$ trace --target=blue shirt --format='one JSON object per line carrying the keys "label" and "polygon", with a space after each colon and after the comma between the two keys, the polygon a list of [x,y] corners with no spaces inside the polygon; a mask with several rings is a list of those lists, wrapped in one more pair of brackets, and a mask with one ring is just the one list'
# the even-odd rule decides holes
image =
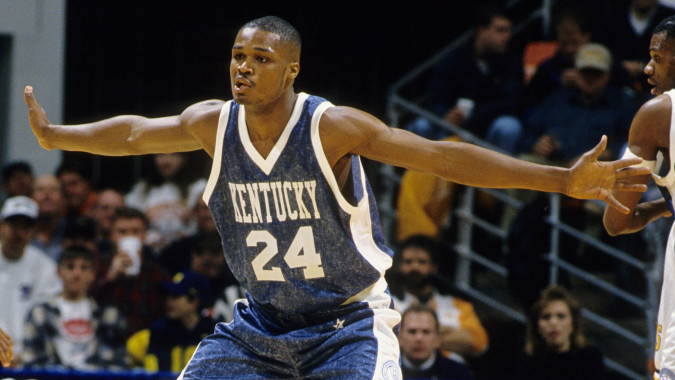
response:
{"label": "blue shirt", "polygon": [[522,148],[529,153],[538,139],[545,134],[552,136],[560,143],[561,147],[554,157],[549,159],[568,162],[589,150],[599,143],[602,134],[608,135],[608,150],[612,151],[615,157],[628,138],[628,132],[635,109],[632,95],[609,85],[601,97],[594,104],[587,105],[583,103],[578,90],[574,89],[561,89],[554,92],[541,104],[537,107],[526,121],[526,126],[522,140]]}

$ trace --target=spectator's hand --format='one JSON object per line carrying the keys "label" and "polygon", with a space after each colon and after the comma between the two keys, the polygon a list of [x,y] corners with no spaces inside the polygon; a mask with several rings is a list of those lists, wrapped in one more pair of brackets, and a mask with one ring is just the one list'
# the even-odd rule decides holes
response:
{"label": "spectator's hand", "polygon": [[460,107],[454,107],[448,111],[444,117],[444,120],[454,125],[461,127],[466,122],[467,116],[464,112]]}
{"label": "spectator's hand", "polygon": [[533,153],[537,155],[545,158],[549,158],[553,153],[557,152],[560,148],[560,143],[554,138],[548,135],[542,135],[536,142],[533,148]]}
{"label": "spectator's hand", "polygon": [[106,276],[107,280],[111,281],[116,279],[127,272],[127,268],[133,265],[133,261],[131,257],[127,253],[122,251],[118,251],[113,258],[111,264],[110,268]]}
{"label": "spectator's hand", "polygon": [[11,338],[0,328],[0,362],[3,367],[9,367],[14,359],[13,350],[13,344]]}
{"label": "spectator's hand", "polygon": [[578,69],[571,68],[563,70],[561,77],[561,83],[564,88],[573,88],[578,87],[579,76]]}

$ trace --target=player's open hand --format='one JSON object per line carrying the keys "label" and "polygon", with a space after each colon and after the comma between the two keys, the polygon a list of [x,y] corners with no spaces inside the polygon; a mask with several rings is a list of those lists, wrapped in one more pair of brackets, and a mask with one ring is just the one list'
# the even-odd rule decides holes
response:
{"label": "player's open hand", "polygon": [[33,132],[38,139],[39,145],[46,149],[51,149],[46,133],[50,124],[46,114],[43,108],[38,102],[35,97],[33,89],[31,86],[26,86],[24,93],[24,99],[28,108],[30,125]]}
{"label": "player's open hand", "polygon": [[597,159],[605,150],[607,143],[607,137],[603,136],[599,144],[591,150],[582,155],[570,170],[569,186],[565,194],[580,199],[600,199],[623,214],[628,214],[631,210],[613,197],[612,190],[624,191],[643,192],[647,189],[646,184],[638,184],[631,182],[632,177],[648,175],[652,172],[647,168],[629,166],[641,163],[641,158],[631,158],[614,161],[598,161]]}
{"label": "player's open hand", "polygon": [[0,328],[0,362],[3,367],[8,367],[11,363],[14,358],[13,351],[12,341],[10,337]]}

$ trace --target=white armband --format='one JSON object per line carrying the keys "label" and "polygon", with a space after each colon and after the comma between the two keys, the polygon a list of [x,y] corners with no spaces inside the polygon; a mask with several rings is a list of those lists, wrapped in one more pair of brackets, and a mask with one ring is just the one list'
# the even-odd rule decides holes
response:
{"label": "white armband", "polygon": [[621,159],[638,158],[642,159],[642,162],[638,164],[632,165],[630,166],[633,167],[645,167],[649,168],[653,173],[654,170],[656,165],[656,161],[654,160],[647,160],[643,158],[638,156],[631,151],[630,148],[627,148],[624,153]]}

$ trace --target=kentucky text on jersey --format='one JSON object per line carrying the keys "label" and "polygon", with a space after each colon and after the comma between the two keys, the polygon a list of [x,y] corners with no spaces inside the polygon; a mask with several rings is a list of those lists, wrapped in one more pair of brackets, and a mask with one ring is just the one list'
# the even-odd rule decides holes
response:
{"label": "kentucky text on jersey", "polygon": [[[320,219],[320,214],[316,200],[316,180],[309,181],[287,181],[248,183],[236,183],[228,182],[232,202],[234,210],[235,221],[239,223],[270,223],[274,221],[283,222],[287,220],[310,219]],[[303,193],[309,195],[303,197]]]}

